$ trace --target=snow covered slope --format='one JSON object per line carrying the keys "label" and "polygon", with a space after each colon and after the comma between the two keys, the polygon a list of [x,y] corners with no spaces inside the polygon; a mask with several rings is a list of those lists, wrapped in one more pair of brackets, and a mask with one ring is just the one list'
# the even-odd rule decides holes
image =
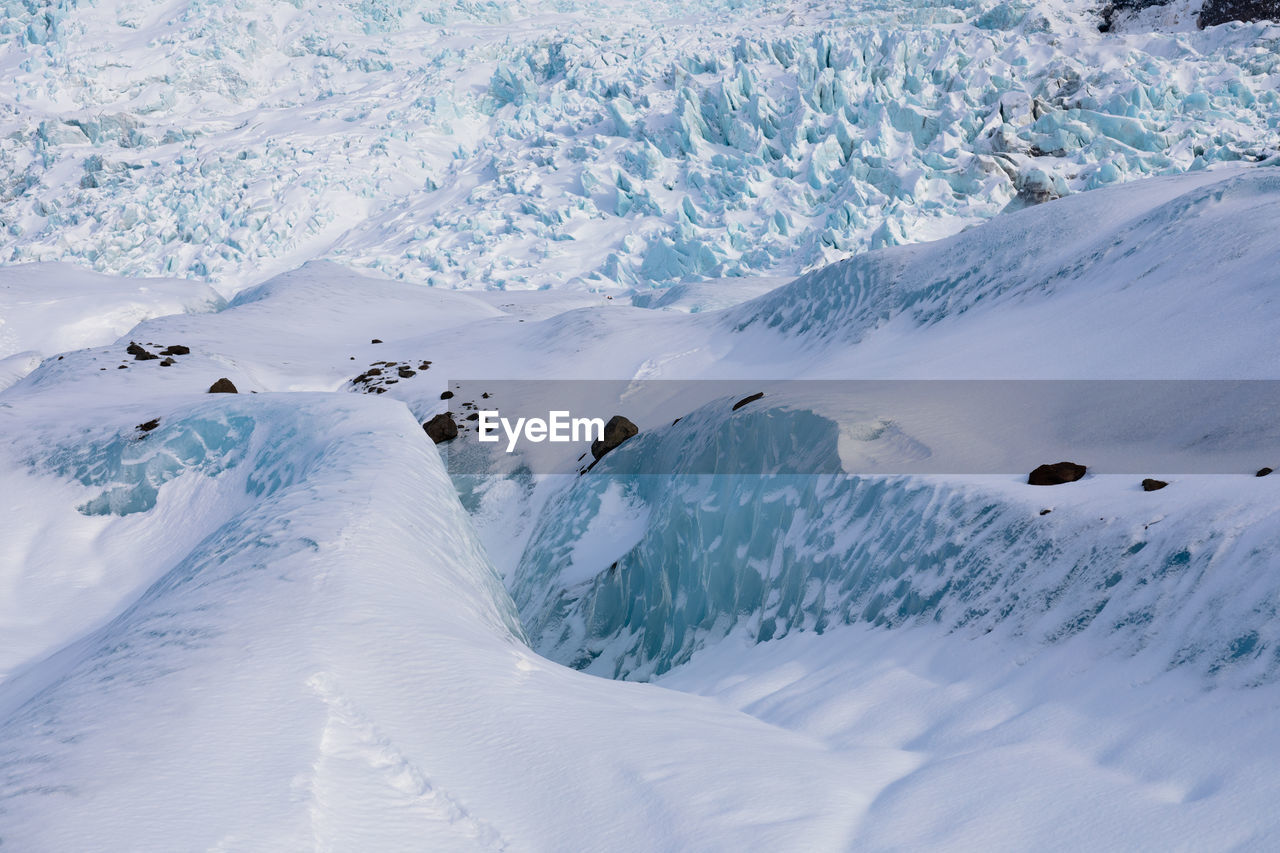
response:
{"label": "snow covered slope", "polygon": [[[0,835],[17,849],[63,849],[91,836],[105,849],[596,848],[893,847],[904,843],[969,847],[1265,847],[1278,830],[1266,806],[1280,791],[1267,719],[1277,706],[1276,483],[1247,473],[1177,478],[1163,492],[1143,493],[1132,476],[1096,476],[1048,491],[1005,477],[628,479],[626,446],[575,482],[502,476],[453,484],[420,427],[451,378],[565,377],[724,379],[769,376],[1117,376],[1268,376],[1274,360],[1275,175],[1257,166],[1125,185],[1018,212],[943,242],[862,255],[717,313],[642,309],[592,295],[451,294],[314,263],[242,293],[222,310],[149,318],[114,342],[51,356],[0,395],[6,506],[0,620]],[[22,281],[50,296],[84,289],[57,267],[30,268]],[[378,395],[349,380],[386,361],[415,367]],[[125,353],[130,340],[149,348],[187,346],[169,367]],[[653,676],[678,691],[576,674],[553,659],[608,675]],[[636,414],[647,441],[659,448],[676,435]],[[240,396],[203,394],[218,376],[232,377]]]}
{"label": "snow covered slope", "polygon": [[[1273,481],[1239,478],[1274,462],[1275,437],[1252,436],[1255,458],[1238,460],[1240,477],[1185,477],[1164,493],[1138,493],[1138,476],[1101,476],[1047,494],[1013,477],[943,479],[814,477],[815,471],[857,473],[835,423],[766,399],[741,412],[696,413],[677,426],[636,415],[645,433],[549,500],[514,575],[513,591],[535,646],[569,663],[611,676],[660,672],[738,626],[760,639],[852,621],[889,625],[925,618],[959,630],[985,631],[1006,620],[1032,643],[1055,642],[1091,626],[1121,655],[1165,644],[1160,666],[1189,666],[1240,682],[1276,679],[1274,513]],[[1275,276],[1280,253],[1270,236],[1280,218],[1280,173],[1264,169],[1159,181],[1073,198],[1016,214],[942,242],[864,255],[818,271],[726,312],[683,319],[686,346],[695,327],[719,335],[712,375],[1055,378],[1273,378],[1277,366]],[[940,424],[893,422],[918,455],[945,460],[984,453],[983,442],[1001,426],[998,414],[966,431],[952,419]],[[1072,403],[1047,409],[1042,434],[1022,437],[1022,479],[1060,439],[1054,422],[1071,420]],[[638,515],[640,530],[621,537],[585,572],[578,543],[592,528],[629,528]],[[1213,424],[1193,410],[1176,415],[1191,425],[1184,441],[1232,424],[1229,411]],[[726,462],[713,477],[687,449],[710,439]],[[674,460],[661,477],[639,464],[666,454]]]}
{"label": "snow covered slope", "polygon": [[[856,774],[849,757],[706,700],[578,675],[539,659],[523,645],[511,603],[480,549],[435,451],[402,405],[369,397],[273,393],[254,397],[189,397],[152,405],[161,425],[143,434],[127,409],[109,406],[79,412],[93,427],[38,431],[19,405],[3,410],[5,434],[28,436],[4,461],[5,481],[23,483],[22,503],[6,514],[4,681],[0,687],[0,822],[5,844],[21,850],[94,849],[537,849],[771,845],[840,846],[874,791],[910,762],[889,760],[871,776]],[[92,508],[96,494],[125,488],[154,505],[116,504],[105,517]]]}

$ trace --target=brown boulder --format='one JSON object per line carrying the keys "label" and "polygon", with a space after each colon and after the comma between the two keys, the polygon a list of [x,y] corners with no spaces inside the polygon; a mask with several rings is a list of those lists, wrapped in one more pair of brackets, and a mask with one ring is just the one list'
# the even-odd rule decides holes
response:
{"label": "brown boulder", "polygon": [[224,377],[218,380],[208,389],[208,393],[238,393],[236,386],[228,379]]}
{"label": "brown boulder", "polygon": [[603,438],[592,443],[591,450],[593,457],[597,461],[631,437],[637,435],[639,431],[637,426],[628,419],[620,415],[613,415],[605,426]]}
{"label": "brown boulder", "polygon": [[458,432],[458,427],[449,411],[435,416],[423,424],[423,429],[436,445],[457,438]]}
{"label": "brown boulder", "polygon": [[1056,485],[1076,481],[1082,478],[1087,470],[1086,466],[1064,461],[1057,463],[1040,465],[1029,474],[1028,484],[1041,486]]}

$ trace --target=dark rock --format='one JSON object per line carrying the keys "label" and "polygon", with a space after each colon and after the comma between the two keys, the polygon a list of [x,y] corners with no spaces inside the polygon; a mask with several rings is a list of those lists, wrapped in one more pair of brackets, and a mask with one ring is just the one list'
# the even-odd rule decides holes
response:
{"label": "dark rock", "polygon": [[1046,509],[1042,509],[1039,514],[1042,516],[1049,514],[1052,510],[1047,508]]}
{"label": "dark rock", "polygon": [[593,442],[591,446],[591,453],[597,462],[605,455],[639,432],[638,427],[628,419],[620,415],[614,415],[606,424],[603,439]]}
{"label": "dark rock", "polygon": [[160,418],[157,417],[138,425],[136,428],[140,431],[145,433],[154,430],[159,426]]}
{"label": "dark rock", "polygon": [[218,380],[208,389],[208,393],[238,393],[236,386],[228,379],[224,377]]}
{"label": "dark rock", "polygon": [[1087,470],[1086,466],[1064,461],[1058,463],[1041,465],[1031,472],[1028,478],[1028,484],[1042,486],[1062,484],[1079,480],[1084,476]]}
{"label": "dark rock", "polygon": [[165,367],[171,366],[177,362],[171,357],[167,357],[160,362],[160,366]]}
{"label": "dark rock", "polygon": [[371,340],[371,344],[380,344],[384,342],[380,339],[376,339],[376,338]]}
{"label": "dark rock", "polygon": [[1165,488],[1168,484],[1168,482],[1150,478],[1147,478],[1142,481],[1142,489],[1147,492],[1155,491]]}
{"label": "dark rock", "polygon": [[169,356],[180,355],[185,355],[190,353],[190,348],[184,345],[171,345],[161,352],[161,355]]}
{"label": "dark rock", "polygon": [[123,365],[119,365],[117,369],[127,369],[127,365],[121,364]]}
{"label": "dark rock", "polygon": [[445,400],[452,399],[454,396],[453,392],[447,390],[442,392],[440,396],[440,400]]}
{"label": "dark rock", "polygon": [[479,412],[473,412],[466,417],[465,420],[470,421],[478,421],[479,417]]}
{"label": "dark rock", "polygon": [[1116,17],[1122,13],[1133,13],[1152,6],[1167,5],[1168,0],[1113,0],[1113,2],[1107,3],[1101,10],[1102,21],[1098,28],[1100,32],[1109,32],[1115,24]]}
{"label": "dark rock", "polygon": [[1269,467],[1263,467],[1256,472],[1255,477],[1263,477],[1268,475],[1272,473],[1273,469]]}
{"label": "dark rock", "polygon": [[407,379],[416,375],[415,371],[406,367],[400,367],[398,370],[398,377]]}
{"label": "dark rock", "polygon": [[1247,22],[1263,20],[1280,20],[1280,0],[1206,0],[1201,9],[1198,20],[1198,27],[1204,28],[1234,21]]}
{"label": "dark rock", "polygon": [[485,392],[481,394],[482,398],[483,399],[489,399],[490,395],[486,392]]}
{"label": "dark rock", "polygon": [[1017,181],[1018,191],[1016,199],[1023,208],[1033,206],[1057,199],[1059,196],[1054,187],[1053,179],[1040,168],[1032,168],[1020,174]]}
{"label": "dark rock", "polygon": [[155,355],[136,343],[131,341],[126,350],[128,353],[134,356],[135,360],[140,361],[159,359],[159,356]]}
{"label": "dark rock", "polygon": [[451,413],[445,412],[435,416],[423,424],[423,429],[433,442],[438,444],[452,440],[458,436],[458,427],[453,418]]}
{"label": "dark rock", "polygon": [[735,411],[750,403],[760,399],[764,396],[764,392],[758,392],[738,401],[733,406],[731,411]]}

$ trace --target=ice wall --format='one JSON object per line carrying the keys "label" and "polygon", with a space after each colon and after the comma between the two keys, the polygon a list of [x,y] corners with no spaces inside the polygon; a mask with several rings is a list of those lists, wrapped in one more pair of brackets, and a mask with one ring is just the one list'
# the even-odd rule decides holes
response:
{"label": "ice wall", "polygon": [[[1132,477],[1106,476],[1051,489],[1034,487],[1015,477],[927,478],[794,474],[759,475],[742,450],[743,473],[627,476],[628,458],[655,451],[668,438],[656,435],[612,454],[591,475],[578,479],[545,506],[514,577],[513,593],[534,647],[558,661],[605,676],[643,679],[667,670],[736,629],[761,642],[797,631],[822,631],[834,625],[860,623],[889,627],[926,619],[967,635],[996,631],[1020,637],[1029,650],[1088,630],[1102,654],[1142,655],[1152,672],[1177,666],[1240,685],[1274,680],[1280,672],[1280,640],[1274,625],[1280,594],[1272,580],[1280,547],[1278,483],[1249,476],[1188,476],[1161,496],[1143,494]],[[801,444],[836,459],[834,426],[779,416],[751,424],[761,443]],[[639,516],[643,532],[617,536],[614,550],[600,549],[590,572],[575,543],[593,528],[628,530]]]}

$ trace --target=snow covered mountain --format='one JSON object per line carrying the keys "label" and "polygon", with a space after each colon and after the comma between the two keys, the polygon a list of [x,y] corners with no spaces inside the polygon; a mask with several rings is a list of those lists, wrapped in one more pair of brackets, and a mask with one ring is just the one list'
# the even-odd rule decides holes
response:
{"label": "snow covered mountain", "polygon": [[[1280,27],[1264,21],[1198,29],[1169,9],[1121,16],[1101,33],[1102,11],[1082,3],[904,2],[148,3],[0,5],[0,495],[0,850],[1274,849],[1280,842],[1277,712],[1280,701],[1280,479],[1254,472],[1280,463],[1280,446],[1249,388],[1224,382],[1203,410],[1154,409],[1133,434],[1170,436],[1182,458],[1215,459],[1212,473],[1143,469],[1099,455],[1081,481],[1030,487],[1025,472],[1046,459],[1035,430],[1019,446],[999,437],[1000,409],[966,422],[801,404],[772,390],[794,380],[1279,380],[1280,158]],[[544,475],[518,454],[474,470],[475,428],[437,447],[422,424],[524,380],[618,380],[639,433],[583,474]],[[994,448],[1026,467],[982,473],[867,474],[868,459],[976,457]],[[1045,429],[1093,423],[1066,397],[1026,420]],[[678,390],[640,406],[642,387]],[[769,393],[734,409],[740,387]]]}

